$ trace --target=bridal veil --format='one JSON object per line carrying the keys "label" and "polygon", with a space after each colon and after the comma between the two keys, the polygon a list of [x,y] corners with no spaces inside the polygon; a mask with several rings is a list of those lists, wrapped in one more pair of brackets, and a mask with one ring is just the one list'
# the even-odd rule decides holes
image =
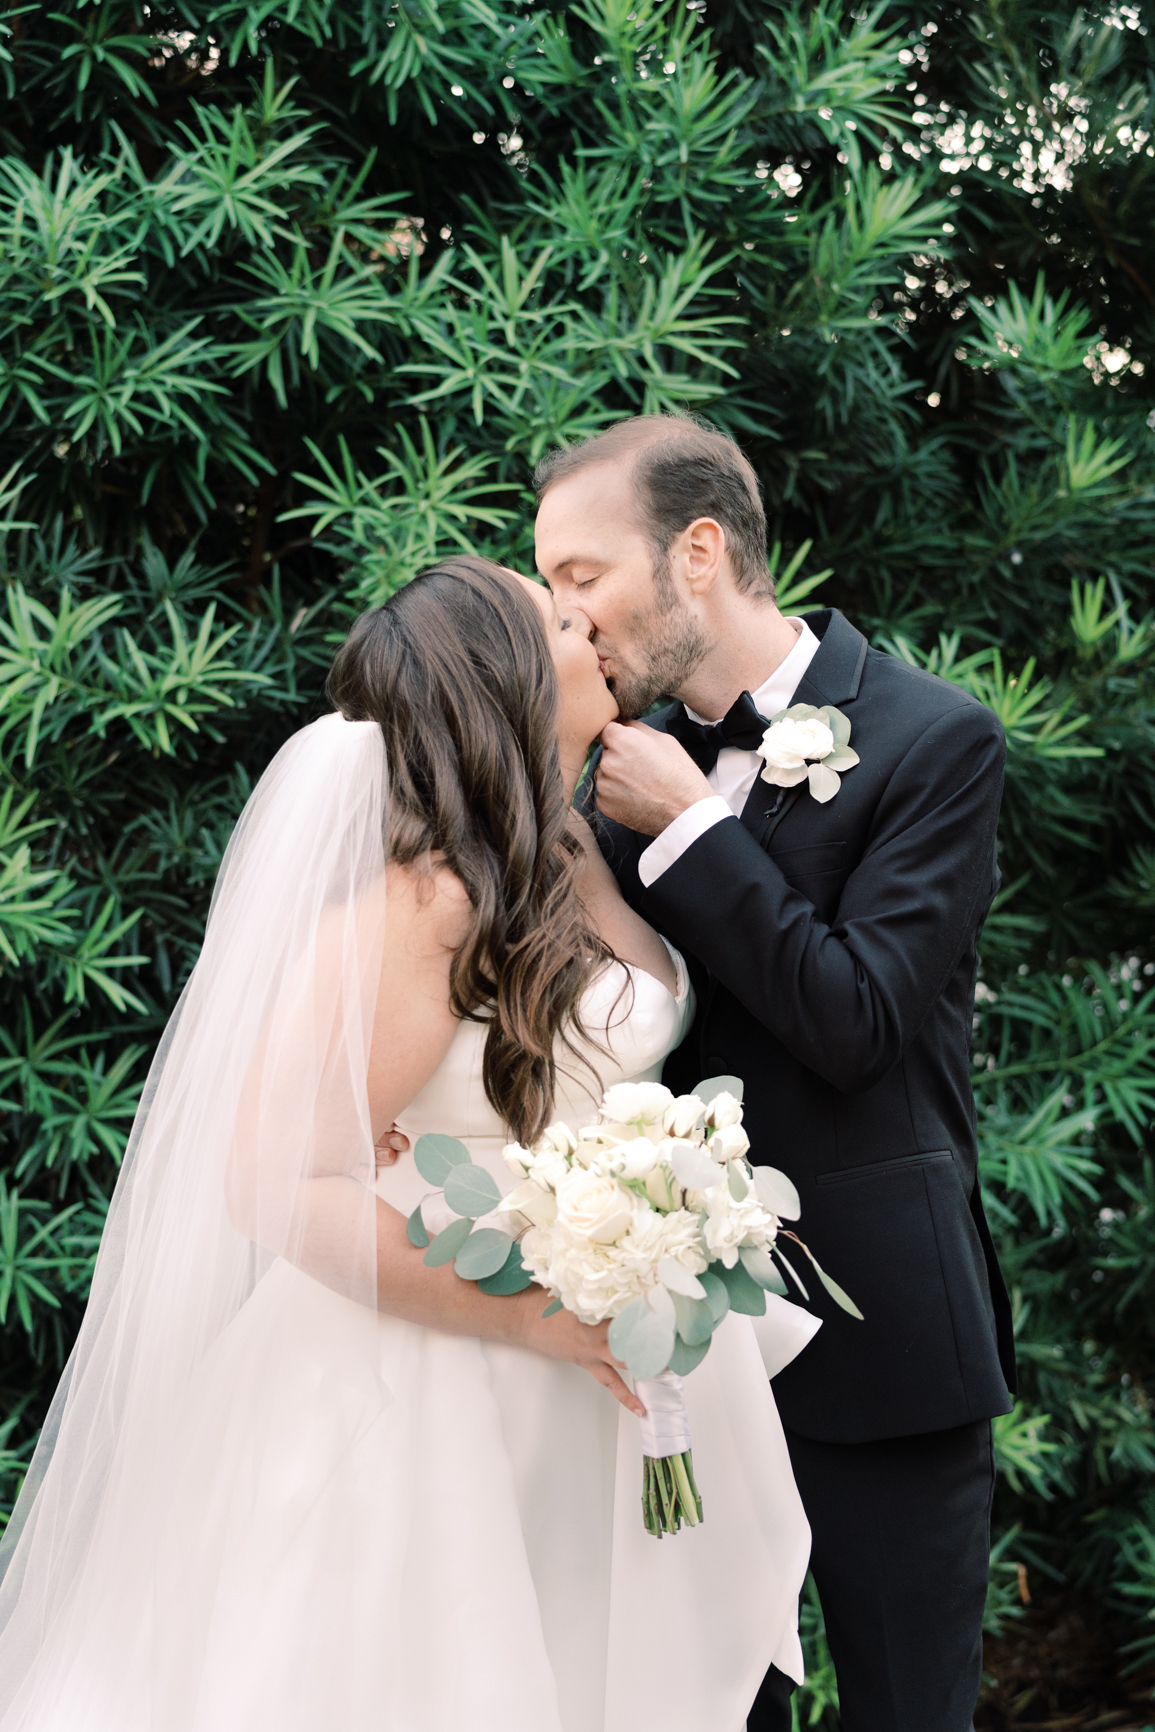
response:
{"label": "bridal veil", "polygon": [[[103,1642],[106,1662],[130,1630],[164,1631],[167,1596],[180,1590],[157,1564],[157,1540],[173,1500],[172,1471],[195,1433],[197,1372],[218,1351],[231,1323],[277,1257],[285,1258],[359,1306],[349,1309],[364,1321],[324,1343],[342,1387],[372,1388],[380,1377],[376,1327],[376,1242],[373,1146],[365,1086],[384,931],[386,774],[380,727],[331,714],[290,738],[261,779],[230,840],[215,890],[203,950],[165,1033],[148,1078],[99,1251],[89,1305],[0,1553],[0,1729],[67,1725],[85,1657]],[[258,1446],[251,1482],[230,1486],[230,1521],[261,1475]]]}

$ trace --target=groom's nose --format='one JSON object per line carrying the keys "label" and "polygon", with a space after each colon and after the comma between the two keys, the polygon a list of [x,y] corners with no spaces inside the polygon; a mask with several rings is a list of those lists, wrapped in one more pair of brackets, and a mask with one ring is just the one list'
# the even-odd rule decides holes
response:
{"label": "groom's nose", "polygon": [[588,640],[592,638],[595,628],[588,615],[579,608],[572,608],[567,610],[567,617],[570,622],[570,628],[578,632]]}

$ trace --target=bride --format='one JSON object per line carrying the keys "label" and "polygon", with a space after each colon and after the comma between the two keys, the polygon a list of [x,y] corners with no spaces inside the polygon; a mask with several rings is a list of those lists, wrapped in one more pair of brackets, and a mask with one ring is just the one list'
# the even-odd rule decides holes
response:
{"label": "bride", "polygon": [[638,1402],[598,1329],[544,1310],[540,1288],[500,1298],[425,1262],[406,1237],[405,1218],[427,1193],[409,1154],[376,1177],[375,1147],[390,1130],[455,1134],[507,1189],[502,1144],[530,1140],[550,1118],[586,1122],[606,1086],[656,1077],[692,1017],[682,960],[627,906],[570,801],[590,742],[616,713],[581,615],[560,618],[548,590],[477,558],[454,558],[426,572],[355,626],[331,670],[332,713],[294,736],[273,761],[242,815],[222,865],[201,956],[159,1047],[107,1222],[86,1317],[4,1543],[0,1612],[0,1732],[738,1732],[769,1663],[802,1678],[794,1612],[810,1541],[750,1319],[728,1316],[686,1390],[706,1523],[659,1544],[642,1529]]}

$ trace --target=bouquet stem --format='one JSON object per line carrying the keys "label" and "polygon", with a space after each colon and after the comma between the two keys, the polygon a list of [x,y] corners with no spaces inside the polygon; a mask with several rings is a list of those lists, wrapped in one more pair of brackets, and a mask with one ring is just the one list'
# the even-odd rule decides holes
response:
{"label": "bouquet stem", "polygon": [[688,1527],[696,1527],[703,1519],[702,1503],[694,1480],[691,1450],[665,1457],[643,1456],[643,1516],[647,1532],[657,1537],[678,1532],[683,1522]]}

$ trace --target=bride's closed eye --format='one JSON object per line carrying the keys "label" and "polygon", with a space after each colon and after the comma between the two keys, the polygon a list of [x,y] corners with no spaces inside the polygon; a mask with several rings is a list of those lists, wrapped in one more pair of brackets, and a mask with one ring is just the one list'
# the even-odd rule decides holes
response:
{"label": "bride's closed eye", "polygon": [[564,631],[570,629],[571,621],[567,618],[559,618],[559,630]]}

